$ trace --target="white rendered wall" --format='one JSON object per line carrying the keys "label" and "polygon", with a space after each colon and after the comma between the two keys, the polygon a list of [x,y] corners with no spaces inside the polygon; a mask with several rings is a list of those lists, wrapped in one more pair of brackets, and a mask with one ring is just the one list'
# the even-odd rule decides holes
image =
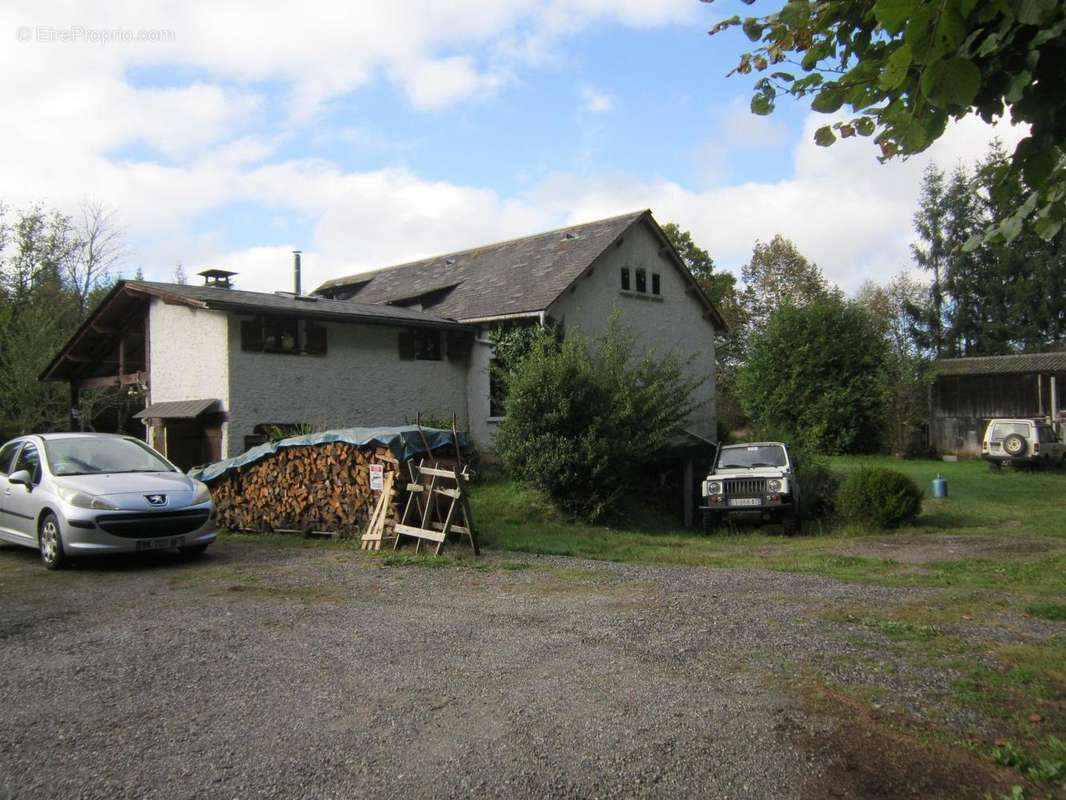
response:
{"label": "white rendered wall", "polygon": [[243,451],[244,437],[252,435],[257,424],[308,423],[323,427],[392,426],[413,423],[418,412],[446,418],[455,412],[460,426],[467,425],[467,359],[433,361],[399,360],[399,327],[316,322],[327,328],[327,354],[323,356],[271,354],[241,351],[240,322],[247,317],[231,316],[229,326],[229,419],[226,436],[230,457]]}
{"label": "white rendered wall", "polygon": [[[229,408],[229,390],[228,327],[226,313],[166,303],[158,298],[152,298],[149,310],[149,403],[212,398],[219,400],[223,411]],[[223,457],[227,456],[223,434]]]}
{"label": "white rendered wall", "polygon": [[[715,369],[715,330],[709,319],[704,317],[705,307],[697,298],[685,292],[689,284],[669,258],[660,253],[660,241],[645,224],[628,231],[621,245],[606,252],[595,263],[591,273],[580,279],[549,308],[549,316],[564,324],[566,332],[580,330],[592,337],[603,331],[612,313],[618,309],[624,325],[637,333],[637,346],[643,352],[662,354],[675,353],[682,360],[687,376],[704,381],[695,392],[699,405],[691,419],[690,430],[712,441],[716,440]],[[619,273],[624,266],[630,268],[630,289],[635,289],[635,270],[643,267],[647,272],[647,293],[622,292]],[[661,296],[651,295],[652,273],[659,273],[661,281]]]}

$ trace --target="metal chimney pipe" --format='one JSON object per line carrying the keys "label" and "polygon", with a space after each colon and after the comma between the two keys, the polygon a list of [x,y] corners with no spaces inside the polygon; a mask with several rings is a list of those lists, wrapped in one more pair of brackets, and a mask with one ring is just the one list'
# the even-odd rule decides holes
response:
{"label": "metal chimney pipe", "polygon": [[294,293],[299,296],[301,293],[301,250],[293,250],[294,262]]}

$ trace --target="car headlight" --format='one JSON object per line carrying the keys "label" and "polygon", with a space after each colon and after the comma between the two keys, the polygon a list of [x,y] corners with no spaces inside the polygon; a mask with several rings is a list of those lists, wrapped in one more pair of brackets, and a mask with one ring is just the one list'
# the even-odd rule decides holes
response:
{"label": "car headlight", "polygon": [[196,505],[202,504],[211,501],[212,497],[209,487],[204,483],[197,481],[195,481],[196,486],[191,504]]}
{"label": "car headlight", "polygon": [[722,494],[722,483],[719,481],[709,481],[706,485],[708,495],[717,495]]}
{"label": "car headlight", "polygon": [[118,510],[117,506],[102,498],[69,488],[58,488],[58,494],[66,503],[79,508],[97,510]]}
{"label": "car headlight", "polygon": [[769,491],[774,492],[781,492],[783,487],[783,481],[780,479],[770,479],[767,483],[767,487]]}

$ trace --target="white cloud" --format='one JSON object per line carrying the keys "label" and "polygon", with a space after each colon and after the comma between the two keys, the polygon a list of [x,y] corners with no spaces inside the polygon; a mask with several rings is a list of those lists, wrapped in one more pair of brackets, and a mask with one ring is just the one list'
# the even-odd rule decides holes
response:
{"label": "white cloud", "polygon": [[586,86],[581,89],[581,94],[583,102],[583,110],[589,113],[603,113],[611,111],[613,107],[613,98],[609,95],[592,87]]}
{"label": "white cloud", "polygon": [[[287,109],[297,125],[328,103],[381,76],[395,84],[415,108],[432,110],[499,90],[523,63],[549,57],[554,41],[599,20],[640,27],[688,21],[701,9],[691,0],[475,0],[336,3],[313,14],[293,3],[170,4],[159,1],[86,7],[44,1],[22,10],[0,9],[0,26],[73,24],[172,29],[177,40],[167,44],[11,44],[0,49],[0,71],[13,79],[0,109],[0,172],[5,178],[5,201],[18,205],[35,201],[71,209],[87,195],[118,209],[139,245],[138,261],[152,277],[168,278],[179,260],[190,274],[206,263],[240,270],[245,288],[290,288],[292,246],[306,247],[307,287],[335,275],[644,207],[691,230],[722,266],[735,268],[745,260],[755,239],[786,235],[847,289],[868,277],[883,278],[907,265],[913,211],[925,163],[971,162],[984,152],[992,131],[974,118],[954,126],[928,153],[908,161],[879,165],[869,140],[847,140],[827,150],[812,145],[810,134],[825,119],[812,116],[794,153],[793,174],[777,182],[727,182],[711,162],[703,185],[689,186],[667,180],[641,180],[625,174],[595,177],[558,174],[513,197],[479,186],[427,180],[403,168],[348,172],[327,161],[271,161],[291,127],[271,137],[255,133],[260,117],[278,112],[267,100],[270,80],[288,89]],[[313,220],[313,241],[290,243],[285,227],[262,231],[263,246],[239,250],[210,234],[190,235],[191,221],[234,202],[254,204],[275,217]],[[710,153],[709,163],[732,149],[782,148],[783,128],[772,119],[753,118],[742,105],[729,104],[718,112],[716,138],[727,149]],[[132,85],[129,70],[177,66],[186,82],[146,89]],[[612,98],[590,86],[582,96],[589,111],[607,111]],[[112,154],[131,145],[149,154],[117,161]],[[996,131],[1010,144],[1020,134],[1003,124]],[[365,143],[365,129],[338,133]]]}

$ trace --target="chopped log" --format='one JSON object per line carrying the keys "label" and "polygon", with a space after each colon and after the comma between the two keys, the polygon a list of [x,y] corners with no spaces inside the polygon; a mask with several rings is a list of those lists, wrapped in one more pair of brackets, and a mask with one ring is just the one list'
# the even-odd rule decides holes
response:
{"label": "chopped log", "polygon": [[[209,484],[215,504],[216,521],[224,528],[249,532],[298,531],[328,531],[351,537],[365,529],[378,501],[379,493],[370,490],[369,466],[382,465],[385,478],[398,487],[405,485],[407,477],[400,474],[401,465],[387,448],[373,445],[359,446],[338,442],[284,448],[254,464],[224,474]],[[397,502],[388,502],[377,527],[391,528],[400,519]]]}

